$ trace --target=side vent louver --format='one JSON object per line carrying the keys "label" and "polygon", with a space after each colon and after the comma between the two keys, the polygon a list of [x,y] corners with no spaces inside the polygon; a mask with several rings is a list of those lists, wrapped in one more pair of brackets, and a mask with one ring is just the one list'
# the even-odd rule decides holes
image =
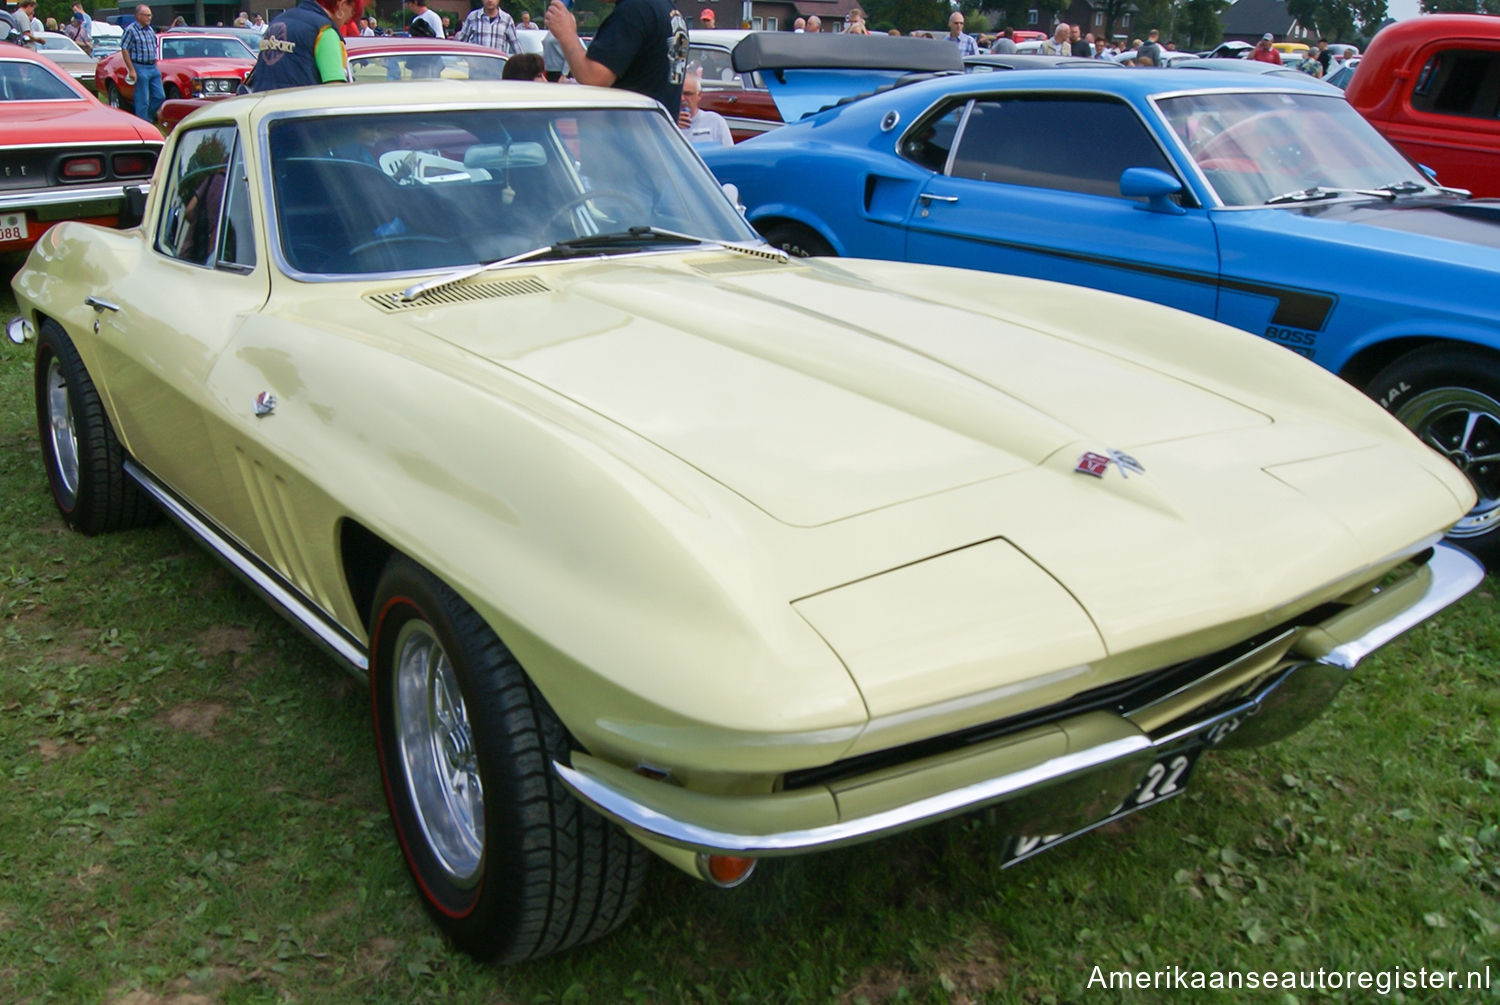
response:
{"label": "side vent louver", "polygon": [[522,276],[480,283],[458,283],[426,292],[409,302],[402,301],[402,290],[370,295],[365,299],[387,313],[493,299],[549,293],[551,288],[535,276]]}

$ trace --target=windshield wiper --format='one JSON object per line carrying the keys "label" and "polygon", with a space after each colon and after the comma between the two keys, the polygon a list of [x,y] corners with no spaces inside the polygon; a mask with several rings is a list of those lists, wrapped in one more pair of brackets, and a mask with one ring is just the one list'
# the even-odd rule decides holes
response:
{"label": "windshield wiper", "polygon": [[1263,205],[1273,205],[1324,200],[1349,195],[1359,195],[1387,199],[1394,199],[1397,193],[1389,187],[1378,190],[1362,189],[1328,188],[1314,186],[1308,188],[1289,192],[1267,199]]}
{"label": "windshield wiper", "polygon": [[636,226],[623,231],[589,235],[563,240],[502,259],[467,268],[414,285],[401,292],[400,301],[408,303],[427,293],[493,270],[528,261],[546,258],[584,257],[592,251],[609,247],[638,246],[644,243],[657,241],[686,244],[707,244],[728,250],[787,263],[791,260],[783,251],[767,246],[759,247],[692,235],[650,226]]}
{"label": "windshield wiper", "polygon": [[1462,197],[1469,197],[1471,193],[1466,190],[1446,187],[1435,183],[1426,184],[1410,180],[1403,180],[1378,187],[1381,191],[1390,192],[1394,196],[1433,192]]}

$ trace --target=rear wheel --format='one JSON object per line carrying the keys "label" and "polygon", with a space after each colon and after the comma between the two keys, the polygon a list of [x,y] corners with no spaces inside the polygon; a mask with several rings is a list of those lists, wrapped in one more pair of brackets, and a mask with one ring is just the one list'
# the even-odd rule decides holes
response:
{"label": "rear wheel", "polygon": [[1491,570],[1500,568],[1500,361],[1484,351],[1472,349],[1419,350],[1395,361],[1378,373],[1365,390],[1428,444],[1463,470],[1478,494],[1478,504],[1449,532],[1449,540],[1475,555]]}
{"label": "rear wheel", "polygon": [[122,467],[125,454],[114,433],[96,389],[72,341],[54,320],[43,321],[38,337],[34,379],[38,428],[44,464],[56,504],[66,523],[87,536],[152,523],[160,513]]}
{"label": "rear wheel", "polygon": [[788,221],[774,221],[760,230],[768,243],[794,257],[836,257],[836,251],[826,240],[809,227]]}
{"label": "rear wheel", "polygon": [[428,912],[459,948],[479,958],[515,961],[544,956],[597,938],[619,926],[634,905],[644,873],[646,852],[620,830],[569,795],[549,768],[552,759],[566,757],[571,745],[569,735],[503,643],[473,609],[422,567],[398,555],[388,565],[377,588],[372,629],[371,684],[380,768],[398,838]]}

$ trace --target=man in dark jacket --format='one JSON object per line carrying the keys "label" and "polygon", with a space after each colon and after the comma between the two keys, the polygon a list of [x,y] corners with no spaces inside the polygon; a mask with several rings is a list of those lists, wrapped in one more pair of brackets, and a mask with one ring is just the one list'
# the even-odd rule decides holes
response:
{"label": "man in dark jacket", "polygon": [[688,38],[686,22],[668,0],[615,0],[615,10],[604,20],[587,50],[578,38],[576,18],[560,0],[550,0],[544,23],[561,47],[571,73],[578,82],[597,86],[625,88],[654,98],[675,115],[679,111],[687,54]]}
{"label": "man in dark jacket", "polygon": [[251,92],[260,92],[281,88],[347,81],[347,56],[340,29],[360,12],[364,0],[302,0],[298,5],[285,11],[272,20],[260,40],[258,58],[248,78]]}

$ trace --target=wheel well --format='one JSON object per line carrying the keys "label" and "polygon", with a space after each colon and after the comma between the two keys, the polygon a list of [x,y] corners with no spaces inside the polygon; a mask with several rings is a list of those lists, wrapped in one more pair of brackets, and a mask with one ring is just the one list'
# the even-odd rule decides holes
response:
{"label": "wheel well", "polygon": [[767,216],[751,221],[756,230],[764,235],[767,229],[777,226],[784,226],[793,228],[813,234],[823,240],[827,240],[817,229],[801,221],[792,218],[776,216]]}
{"label": "wheel well", "polygon": [[345,519],[340,528],[340,551],[345,579],[356,608],[368,622],[378,580],[395,549],[372,531],[353,520]]}
{"label": "wheel well", "polygon": [[1473,344],[1425,336],[1413,336],[1386,340],[1361,350],[1346,363],[1339,374],[1345,380],[1363,391],[1378,372],[1397,359],[1417,349],[1441,345],[1465,347]]}

